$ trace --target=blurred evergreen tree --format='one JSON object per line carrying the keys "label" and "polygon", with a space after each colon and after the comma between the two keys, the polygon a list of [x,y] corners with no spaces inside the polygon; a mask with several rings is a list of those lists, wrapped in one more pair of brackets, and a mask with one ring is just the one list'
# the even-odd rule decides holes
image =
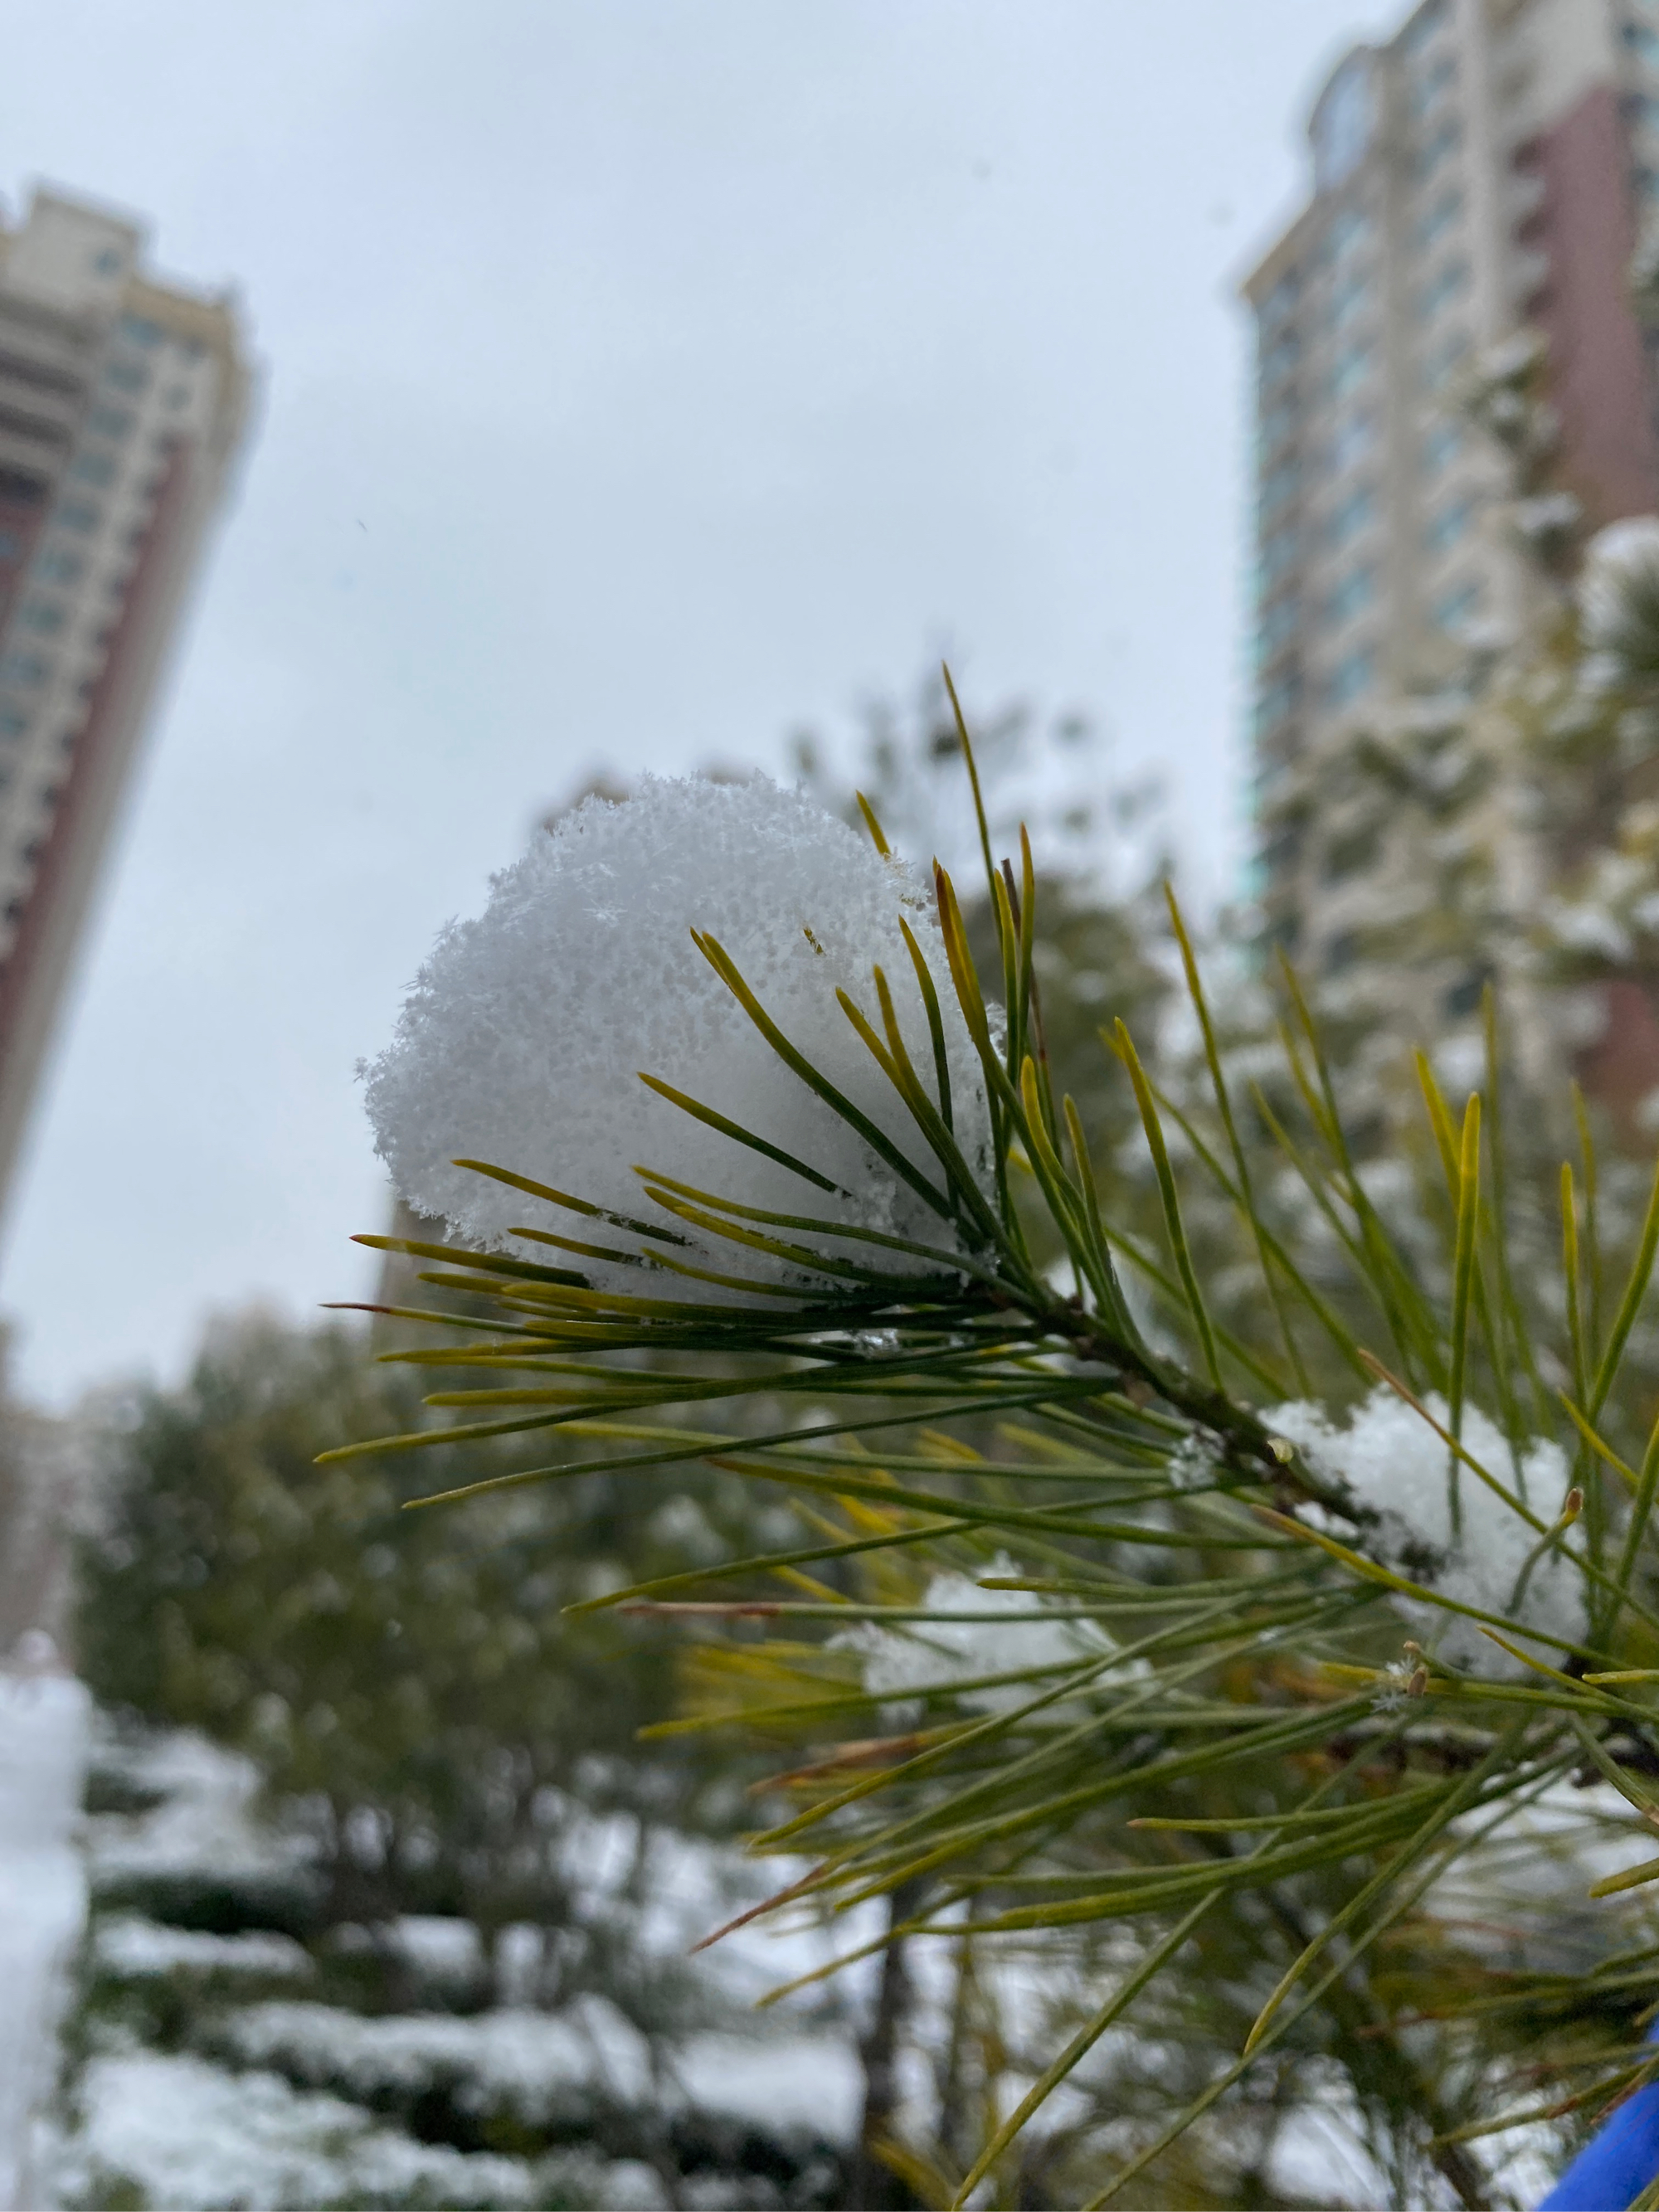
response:
{"label": "blurred evergreen tree", "polygon": [[[686,1960],[687,1942],[756,1893],[732,1883],[727,1839],[745,1813],[744,1756],[678,1740],[641,1752],[635,1732],[672,1706],[671,1651],[659,1632],[611,1613],[571,1622],[563,1607],[629,1580],[672,1572],[795,1528],[795,1518],[714,1469],[691,1469],[672,1487],[610,1475],[503,1492],[478,1514],[401,1510],[460,1475],[455,1451],[314,1465],[340,1439],[422,1425],[420,1370],[375,1364],[355,1328],[293,1329],[258,1317],[218,1328],[183,1389],[143,1394],[118,1440],[104,1521],[83,1548],[79,1641],[83,1675],[112,1723],[88,1803],[106,1821],[165,1813],[167,1731],[191,1730],[252,1761],[262,1784],[255,1809],[268,1849],[185,1848],[182,1857],[117,1850],[98,1875],[83,2008],[74,2040],[83,2061],[124,2045],[274,2069],[295,2087],[360,2103],[416,2142],[523,2161],[527,2202],[562,2202],[576,2154],[586,2188],[607,2164],[643,2162],[668,2204],[696,2184],[733,2205],[843,2202],[846,2146],[783,2108],[770,2124],[734,2104],[641,2087],[640,2069],[668,2085],[690,2038],[742,2029],[750,1996]],[[415,2063],[349,2024],[449,2014],[480,2025],[530,2011],[609,2027],[628,2063],[528,2092],[451,2042]],[[285,2027],[269,2006],[295,1993],[292,1970],[264,1977],[249,1940],[278,1937],[303,1947],[303,2015]],[[511,1439],[465,1456],[466,1475],[512,1469]],[[116,2203],[126,2184],[105,2175],[84,2201]],[[853,2079],[852,2033],[824,2014]],[[151,1930],[149,1955],[125,1935],[136,1914]]]}

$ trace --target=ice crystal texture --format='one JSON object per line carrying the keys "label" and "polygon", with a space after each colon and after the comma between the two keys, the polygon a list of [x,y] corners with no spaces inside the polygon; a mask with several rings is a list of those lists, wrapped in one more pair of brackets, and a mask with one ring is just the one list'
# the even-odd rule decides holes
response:
{"label": "ice crystal texture", "polygon": [[[931,1091],[934,1060],[924,1003],[898,924],[907,919],[933,976],[944,1017],[957,1139],[975,1174],[988,1185],[990,1141],[981,1073],[951,988],[931,896],[913,875],[810,800],[758,776],[738,782],[648,779],[624,802],[588,799],[497,877],[483,915],[447,927],[406,1002],[392,1042],[366,1071],[367,1099],[379,1150],[409,1203],[471,1243],[509,1248],[520,1224],[631,1251],[653,1246],[454,1167],[456,1156],[480,1158],[622,1214],[650,1213],[636,1164],[738,1201],[954,1246],[949,1226],[775,1052],[690,939],[692,927],[716,937],[782,1034],[939,1187],[945,1178],[915,1123],[836,1002],[841,987],[882,1032],[872,968],[884,970],[912,1062]],[[811,1166],[839,1187],[833,1194],[700,1123],[640,1082],[643,1070]],[[707,1285],[612,1261],[575,1261],[596,1287],[703,1299]],[[720,1272],[790,1280],[789,1266],[709,1236],[674,1256]]]}
{"label": "ice crystal texture", "polygon": [[[1450,1516],[1448,1447],[1431,1425],[1392,1390],[1380,1385],[1339,1429],[1322,1407],[1304,1401],[1281,1406],[1264,1416],[1272,1429],[1298,1446],[1317,1473],[1345,1481],[1358,1500],[1383,1516],[1364,1547],[1387,1565],[1459,1602],[1568,1639],[1583,1639],[1586,1625],[1583,1574],[1559,1547],[1549,1550],[1526,1572],[1540,1533],[1466,1465],[1459,1467],[1462,1540],[1454,1543]],[[1558,1444],[1540,1439],[1516,1459],[1498,1427],[1479,1408],[1466,1406],[1461,1431],[1464,1449],[1548,1527],[1559,1514],[1571,1478],[1567,1460]],[[1472,1620],[1414,1600],[1397,1599],[1398,1607],[1448,1663],[1492,1676],[1514,1673],[1516,1668]],[[1443,1425],[1449,1418],[1444,1401],[1432,1395],[1424,1401]],[[1526,1583],[1517,1607],[1513,1601],[1524,1572]]]}

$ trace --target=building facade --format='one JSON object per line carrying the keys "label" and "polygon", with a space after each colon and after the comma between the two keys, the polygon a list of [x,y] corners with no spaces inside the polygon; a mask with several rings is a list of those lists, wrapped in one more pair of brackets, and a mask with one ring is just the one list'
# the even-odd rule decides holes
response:
{"label": "building facade", "polygon": [[230,300],[193,294],[145,272],[142,230],[108,212],[40,190],[17,228],[0,228],[0,1203],[9,1187],[62,1001],[167,650],[246,421],[249,382],[242,335]]}
{"label": "building facade", "polygon": [[[1328,79],[1310,118],[1312,189],[1307,205],[1245,282],[1258,338],[1255,776],[1258,886],[1270,932],[1312,974],[1339,969],[1376,886],[1364,881],[1373,851],[1345,852],[1340,834],[1294,802],[1311,763],[1362,723],[1445,690],[1480,641],[1512,637],[1527,620],[1540,570],[1525,540],[1659,510],[1659,393],[1650,338],[1632,303],[1632,260],[1659,211],[1659,0],[1424,0],[1388,44],[1354,49]],[[1532,421],[1547,422],[1547,450],[1518,495],[1514,459],[1471,421],[1471,398],[1524,374],[1534,375]]]}

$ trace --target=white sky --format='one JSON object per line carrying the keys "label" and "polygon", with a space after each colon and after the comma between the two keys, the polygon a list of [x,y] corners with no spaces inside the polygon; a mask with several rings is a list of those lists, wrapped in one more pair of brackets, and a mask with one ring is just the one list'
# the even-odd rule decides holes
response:
{"label": "white sky", "polygon": [[386,1200],[351,1071],[386,1038],[402,992],[444,918],[473,909],[538,811],[592,765],[683,769],[712,756],[779,768],[792,726],[842,722],[870,690],[909,690],[929,653],[947,645],[973,696],[1090,708],[1112,732],[1121,769],[1159,769],[1195,888],[1224,890],[1240,852],[1248,339],[1231,287],[1300,191],[1300,117],[1343,46],[1402,11],[1359,0],[27,0],[8,11],[0,101],[0,185],[15,212],[37,177],[140,212],[163,270],[241,287],[266,374],[256,436],[154,732],[5,1228],[0,1282],[26,1388],[56,1400],[113,1372],[179,1372],[210,1310],[264,1296],[297,1313],[368,1285],[351,1229],[380,1226]]}

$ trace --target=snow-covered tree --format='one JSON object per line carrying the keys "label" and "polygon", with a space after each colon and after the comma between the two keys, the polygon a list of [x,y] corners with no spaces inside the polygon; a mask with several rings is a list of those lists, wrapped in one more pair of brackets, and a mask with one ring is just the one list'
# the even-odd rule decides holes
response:
{"label": "snow-covered tree", "polygon": [[[473,1524],[401,1510],[412,1486],[382,1460],[313,1464],[325,1446],[422,1418],[410,1370],[374,1364],[356,1330],[295,1331],[256,1316],[219,1328],[184,1389],[144,1395],[120,1437],[102,1527],[86,1548],[80,1630],[81,1664],[105,1714],[90,1792],[94,1893],[60,2163],[66,2194],[84,2204],[841,2203],[862,2094],[853,2020],[834,1999],[757,2042],[751,2006],[775,1970],[766,1942],[700,1969],[688,1947],[759,1893],[730,1847],[754,1763],[679,1740],[641,1755],[635,1733],[672,1707],[674,1658],[664,1638],[608,1614],[576,1624],[563,1608],[634,1578],[685,1571],[762,1537],[779,1517],[732,1475],[691,1474],[668,1496],[633,1479],[581,1474],[574,1443],[556,1492],[506,1487]],[[484,1451],[501,1475],[524,1462],[506,1443]]]}

